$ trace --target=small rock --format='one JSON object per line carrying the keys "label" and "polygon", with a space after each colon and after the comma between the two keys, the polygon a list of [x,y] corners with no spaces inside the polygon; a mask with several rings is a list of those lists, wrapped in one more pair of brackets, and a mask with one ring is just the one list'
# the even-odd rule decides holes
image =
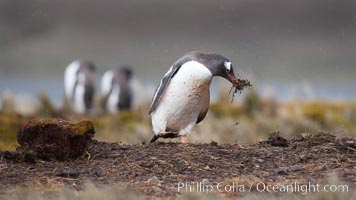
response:
{"label": "small rock", "polygon": [[210,145],[215,146],[219,145],[218,144],[217,142],[213,141],[211,141]]}
{"label": "small rock", "polygon": [[279,167],[274,171],[278,174],[288,174],[288,168],[286,167]]}
{"label": "small rock", "polygon": [[288,169],[289,172],[298,171],[304,170],[304,168],[302,166],[298,165],[291,165],[293,166],[289,166]]}
{"label": "small rock", "polygon": [[147,184],[156,184],[160,182],[158,178],[156,176],[152,176],[154,177],[149,178],[147,182],[149,183]]}
{"label": "small rock", "polygon": [[83,153],[87,146],[88,140],[89,142],[95,133],[93,122],[87,121],[83,121],[76,123],[71,123],[71,122],[59,119],[42,119],[38,120],[31,120],[20,129],[17,134],[18,143],[21,145],[19,149],[24,153],[32,153],[37,157],[46,160],[57,160],[61,161],[78,158]]}
{"label": "small rock", "polygon": [[58,177],[69,178],[78,178],[80,174],[79,172],[62,172],[55,175]]}
{"label": "small rock", "polygon": [[258,157],[257,162],[262,163],[264,162],[264,160],[259,158]]}

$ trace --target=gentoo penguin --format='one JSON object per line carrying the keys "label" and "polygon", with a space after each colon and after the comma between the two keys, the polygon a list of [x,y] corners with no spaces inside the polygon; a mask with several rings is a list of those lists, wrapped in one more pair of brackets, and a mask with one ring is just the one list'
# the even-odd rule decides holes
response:
{"label": "gentoo penguin", "polygon": [[102,93],[104,97],[103,103],[103,107],[105,111],[111,114],[115,114],[120,110],[125,110],[131,109],[133,92],[132,91],[131,82],[132,72],[131,67],[127,66],[122,66],[124,67],[108,70],[110,71],[105,72],[101,80],[101,87]]}
{"label": "gentoo penguin", "polygon": [[186,134],[192,131],[196,124],[202,121],[205,117],[208,111],[210,98],[209,88],[213,77],[218,76],[222,77],[228,80],[236,87],[238,83],[234,73],[231,61],[224,57],[218,54],[207,54],[199,52],[189,52],[175,62],[161,80],[159,85],[153,97],[151,106],[148,113],[151,115],[154,134],[151,143],[155,141],[160,137],[165,138],[169,138],[180,137],[180,142],[186,142]]}
{"label": "gentoo penguin", "polygon": [[70,63],[67,67],[65,71],[64,78],[65,94],[67,99],[71,106],[74,111],[79,114],[88,114],[92,106],[95,89],[95,79],[94,72],[95,74],[95,69],[94,65],[90,62],[86,61],[81,61],[77,60]]}

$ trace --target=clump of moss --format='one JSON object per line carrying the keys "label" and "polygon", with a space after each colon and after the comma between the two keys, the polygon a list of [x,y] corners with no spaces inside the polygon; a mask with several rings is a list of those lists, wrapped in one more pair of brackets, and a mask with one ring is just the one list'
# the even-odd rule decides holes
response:
{"label": "clump of moss", "polygon": [[73,123],[60,119],[42,119],[38,120],[31,120],[20,129],[17,135],[18,142],[21,145],[20,150],[24,152],[34,152],[35,156],[47,160],[61,160],[74,159],[81,156],[87,146],[87,144],[91,139],[95,133],[94,126],[90,121],[82,121],[77,123]]}

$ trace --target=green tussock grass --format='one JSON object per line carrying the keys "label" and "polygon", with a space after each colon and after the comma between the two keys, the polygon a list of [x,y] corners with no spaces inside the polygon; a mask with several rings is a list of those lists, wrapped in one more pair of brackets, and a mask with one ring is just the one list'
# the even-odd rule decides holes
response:
{"label": "green tussock grass", "polygon": [[[240,143],[247,144],[256,142],[267,138],[268,133],[279,131],[281,135],[285,137],[307,132],[312,133],[317,132],[321,130],[341,136],[356,137],[356,102],[335,102],[313,101],[296,101],[285,103],[281,103],[273,99],[262,99],[256,92],[252,91],[247,94],[244,98],[235,98],[235,103],[230,103],[230,99],[225,98],[226,94],[222,95],[219,101],[211,103],[209,111],[206,117],[194,130],[188,137],[188,141],[198,143],[215,141],[219,143]],[[96,130],[95,139],[113,142],[132,143],[138,143],[147,142],[151,139],[152,135],[150,116],[146,114],[150,104],[150,101],[140,107],[130,111],[126,111],[113,115],[106,114],[100,111],[96,114],[86,116],[73,114],[67,106],[62,109],[55,109],[53,105],[44,93],[39,95],[40,103],[36,112],[31,115],[23,116],[14,112],[2,111],[0,115],[0,150],[14,150],[17,144],[16,134],[23,124],[33,118],[57,117],[69,120],[74,122],[86,119],[93,122]],[[176,141],[176,139],[171,139],[171,141]]]}

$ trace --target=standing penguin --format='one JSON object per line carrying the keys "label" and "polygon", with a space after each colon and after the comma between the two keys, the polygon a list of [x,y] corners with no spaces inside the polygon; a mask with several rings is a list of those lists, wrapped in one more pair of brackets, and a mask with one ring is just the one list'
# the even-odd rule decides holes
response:
{"label": "standing penguin", "polygon": [[81,114],[88,114],[92,107],[95,90],[95,69],[94,65],[90,62],[86,61],[82,61],[76,60],[67,66],[64,76],[64,81],[65,93],[66,97],[72,108],[76,113]]}
{"label": "standing penguin", "polygon": [[121,110],[127,110],[131,109],[132,105],[132,101],[133,95],[131,83],[132,72],[131,67],[127,66],[122,66],[124,67],[109,70],[109,71],[105,72],[101,80],[101,87],[102,93],[104,97],[103,103],[103,107],[105,111],[111,114],[114,114]]}
{"label": "standing penguin", "polygon": [[210,93],[209,89],[213,76],[219,76],[224,78],[232,83],[234,87],[237,87],[238,82],[234,74],[232,63],[226,58],[218,54],[208,54],[197,52],[189,52],[175,62],[164,76],[155,92],[149,112],[151,116],[154,135],[150,143],[156,141],[159,137],[168,138],[180,137],[180,142],[186,142],[186,135],[191,132],[195,125],[204,119],[208,111],[210,99]]}

